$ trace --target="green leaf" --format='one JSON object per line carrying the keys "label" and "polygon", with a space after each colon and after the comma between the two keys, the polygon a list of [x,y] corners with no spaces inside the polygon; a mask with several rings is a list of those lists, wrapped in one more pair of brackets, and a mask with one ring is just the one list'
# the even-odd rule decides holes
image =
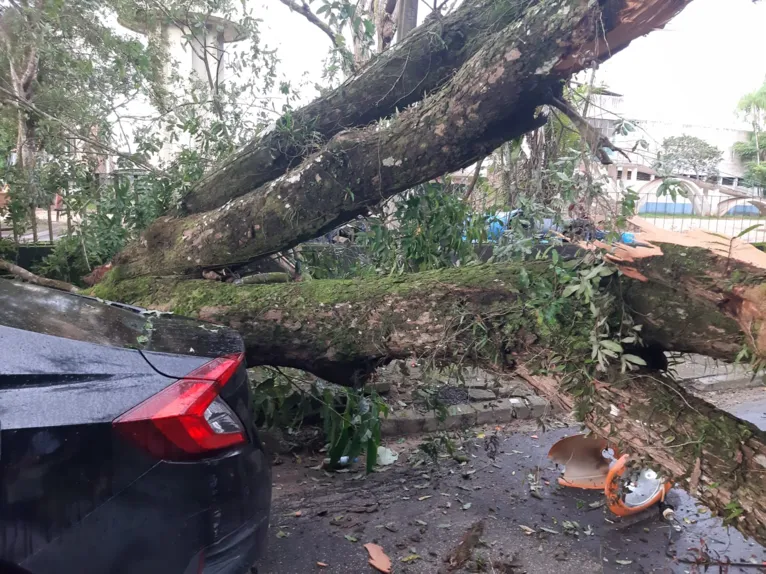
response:
{"label": "green leaf", "polygon": [[141,335],[136,338],[138,344],[146,344],[148,341],[148,337],[144,335]]}
{"label": "green leaf", "polygon": [[614,341],[607,339],[603,339],[599,343],[602,347],[610,351],[617,353],[623,353],[623,347],[618,343]]}
{"label": "green leaf", "polygon": [[575,283],[573,284],[569,284],[564,290],[562,294],[563,297],[565,298],[569,297],[573,294],[580,288],[580,284],[579,283]]}
{"label": "green leaf", "polygon": [[746,235],[750,232],[760,227],[761,225],[760,223],[749,226],[740,232],[740,233],[735,236],[735,238],[740,238]]}
{"label": "green leaf", "polygon": [[355,536],[348,534],[343,537],[350,542],[354,543],[358,542],[358,538],[355,537]]}
{"label": "green leaf", "polygon": [[623,354],[622,357],[624,360],[636,365],[645,366],[647,365],[646,361],[642,358],[632,354]]}

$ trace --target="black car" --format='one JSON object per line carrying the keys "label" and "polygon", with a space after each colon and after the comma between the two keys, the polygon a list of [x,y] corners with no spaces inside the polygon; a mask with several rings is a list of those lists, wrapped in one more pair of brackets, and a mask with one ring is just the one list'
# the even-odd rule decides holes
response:
{"label": "black car", "polygon": [[165,315],[0,278],[0,573],[47,574],[198,574],[247,572],[265,547],[271,496],[271,470],[254,429],[242,338],[231,329],[189,319]]}

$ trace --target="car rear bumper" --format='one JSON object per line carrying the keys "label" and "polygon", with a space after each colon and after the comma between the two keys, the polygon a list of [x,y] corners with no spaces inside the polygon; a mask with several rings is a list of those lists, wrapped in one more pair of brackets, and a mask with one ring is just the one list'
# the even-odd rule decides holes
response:
{"label": "car rear bumper", "polygon": [[244,524],[238,529],[215,544],[205,549],[202,554],[204,566],[202,570],[203,574],[245,574],[254,564],[258,558],[263,556],[266,547],[268,530],[268,516],[259,516]]}
{"label": "car rear bumper", "polygon": [[[26,557],[14,562],[35,574],[60,574],[65,571],[83,574],[186,574],[212,573],[243,574],[253,564],[265,547],[271,494],[271,471],[267,460],[259,446],[249,445],[244,448],[215,458],[193,463],[156,463],[137,480],[110,496],[96,508],[86,509],[52,540],[47,533],[40,530]],[[8,525],[16,532],[21,528],[27,541],[39,530],[30,524],[14,522]],[[116,458],[132,468],[129,458],[139,454],[123,451]],[[0,514],[0,559],[6,558],[2,552],[4,517]],[[59,486],[47,489],[53,497]],[[61,564],[71,565],[69,570],[61,570]]]}

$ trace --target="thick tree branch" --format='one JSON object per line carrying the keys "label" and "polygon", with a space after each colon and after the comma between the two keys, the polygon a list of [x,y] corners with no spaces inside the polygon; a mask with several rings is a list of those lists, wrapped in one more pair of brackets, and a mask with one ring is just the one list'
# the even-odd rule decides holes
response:
{"label": "thick tree branch", "polygon": [[[591,428],[659,466],[684,485],[698,466],[702,470],[699,480],[689,480],[689,489],[713,509],[727,515],[733,502],[745,512],[733,523],[744,532],[766,543],[766,433],[689,395],[670,378],[644,373],[617,381],[583,379],[562,389],[557,380],[535,376],[518,367],[521,360],[533,356],[555,373],[561,365],[584,365],[590,357],[589,335],[594,322],[585,303],[575,297],[562,298],[553,318],[540,310],[550,308],[548,296],[541,298],[537,286],[555,284],[555,272],[546,260],[514,265],[470,266],[401,276],[351,281],[316,281],[278,285],[239,286],[208,281],[150,278],[122,280],[112,277],[94,289],[97,296],[173,311],[228,325],[243,334],[249,363],[297,367],[344,385],[359,384],[374,368],[389,360],[415,355],[428,362],[477,363],[508,369],[515,368],[542,392],[570,410],[576,404],[572,392],[591,401],[585,421]],[[755,357],[766,358],[766,254],[737,240],[729,241],[698,230],[681,235],[657,229],[637,219],[632,222],[641,229],[640,242],[650,241],[650,247],[605,246],[625,276],[604,279],[616,298],[613,323],[620,324],[628,312],[641,325],[644,341],[668,350],[699,353],[731,361],[747,346]]]}
{"label": "thick tree branch", "polygon": [[[541,124],[534,111],[564,78],[555,71],[558,63],[567,63],[598,28],[601,15],[599,8],[583,4],[572,10],[567,0],[554,0],[527,9],[523,27],[536,32],[523,40],[518,35],[519,23],[511,24],[485,41],[482,47],[441,90],[383,124],[340,133],[294,171],[214,211],[186,218],[162,218],[145,233],[143,243],[134,245],[117,258],[128,275],[183,273],[195,272],[204,267],[246,261],[297,245],[365,212],[371,206],[417,184],[469,165],[502,143]],[[229,165],[229,179],[235,182],[248,175]],[[659,7],[663,6],[672,0],[651,0]],[[612,0],[618,8],[625,0]],[[612,24],[620,25],[618,16]],[[411,36],[419,35],[420,27]]]}
{"label": "thick tree branch", "polygon": [[329,26],[312,12],[308,4],[304,0],[300,3],[295,0],[280,0],[280,2],[294,11],[303,15],[307,20],[318,28],[329,37],[334,46],[338,49],[339,45],[335,34]]}
{"label": "thick tree branch", "polygon": [[327,95],[292,113],[288,123],[284,118],[209,174],[188,193],[183,202],[183,212],[194,214],[220,207],[230,200],[246,194],[277,178],[300,163],[342,130],[365,125],[403,109],[444,84],[481,46],[484,39],[522,17],[522,3],[513,3],[498,12],[496,0],[467,0],[456,11],[437,22],[433,21],[417,28],[395,47],[380,54],[341,86]]}
{"label": "thick tree branch", "polygon": [[[478,318],[504,341],[494,340],[495,349],[518,345],[514,334],[502,335],[505,323],[512,320],[517,305],[524,309],[525,298],[518,294],[520,265],[486,265],[395,277],[354,281],[308,281],[265,293],[202,281],[150,278],[120,280],[114,276],[97,291],[101,297],[148,305],[169,304],[178,312],[205,315],[208,319],[229,324],[245,335],[253,360],[266,360],[311,371],[333,379],[329,372],[345,363],[358,366],[409,354],[434,355],[447,359],[471,346],[472,333],[463,333],[459,316]],[[731,362],[747,346],[755,357],[766,358],[766,295],[761,287],[766,281],[766,255],[750,245],[735,240],[731,245],[714,235],[697,230],[682,234],[657,229],[640,219],[635,219],[641,242],[650,241],[650,247],[606,246],[608,256],[627,276],[612,285],[615,294],[641,326],[644,340],[672,351],[697,353]],[[547,262],[525,263],[524,270],[542,280],[551,272]],[[540,344],[557,348],[565,337],[562,328]],[[340,348],[339,333],[347,333]],[[428,317],[422,321],[414,319],[425,313]]]}
{"label": "thick tree branch", "polygon": [[18,278],[28,282],[46,287],[75,293],[79,290],[74,286],[68,283],[39,276],[32,273],[31,272],[5,260],[0,259],[0,269],[4,270]]}

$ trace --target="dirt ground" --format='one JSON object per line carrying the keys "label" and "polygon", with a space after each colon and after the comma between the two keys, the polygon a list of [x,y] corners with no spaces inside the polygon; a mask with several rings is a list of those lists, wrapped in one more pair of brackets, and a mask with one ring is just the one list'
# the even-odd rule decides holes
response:
{"label": "dirt ground", "polygon": [[[384,471],[365,477],[361,461],[338,475],[321,470],[321,455],[300,458],[286,457],[274,469],[274,491],[269,552],[257,571],[261,574],[358,573],[373,572],[363,545],[371,541],[382,546],[393,563],[393,572],[415,574],[457,572],[564,574],[623,572],[705,572],[705,567],[694,562],[707,560],[711,572],[765,572],[766,552],[714,517],[682,491],[673,488],[667,500],[676,507],[676,528],[662,519],[656,509],[622,521],[597,504],[604,498],[598,491],[582,491],[557,486],[558,472],[546,456],[551,445],[562,437],[578,432],[578,427],[558,428],[544,432],[534,423],[518,422],[497,431],[497,441],[489,439],[497,430],[478,428],[468,432],[463,451],[467,463],[448,458],[411,467],[421,456],[417,448],[418,441],[390,442],[387,446],[400,453],[399,460]],[[464,566],[450,571],[447,561],[471,527],[484,529]],[[484,448],[495,444],[497,452],[493,462]],[[718,560],[745,563],[741,566],[720,566]],[[539,485],[540,498],[532,496],[530,485]]]}

